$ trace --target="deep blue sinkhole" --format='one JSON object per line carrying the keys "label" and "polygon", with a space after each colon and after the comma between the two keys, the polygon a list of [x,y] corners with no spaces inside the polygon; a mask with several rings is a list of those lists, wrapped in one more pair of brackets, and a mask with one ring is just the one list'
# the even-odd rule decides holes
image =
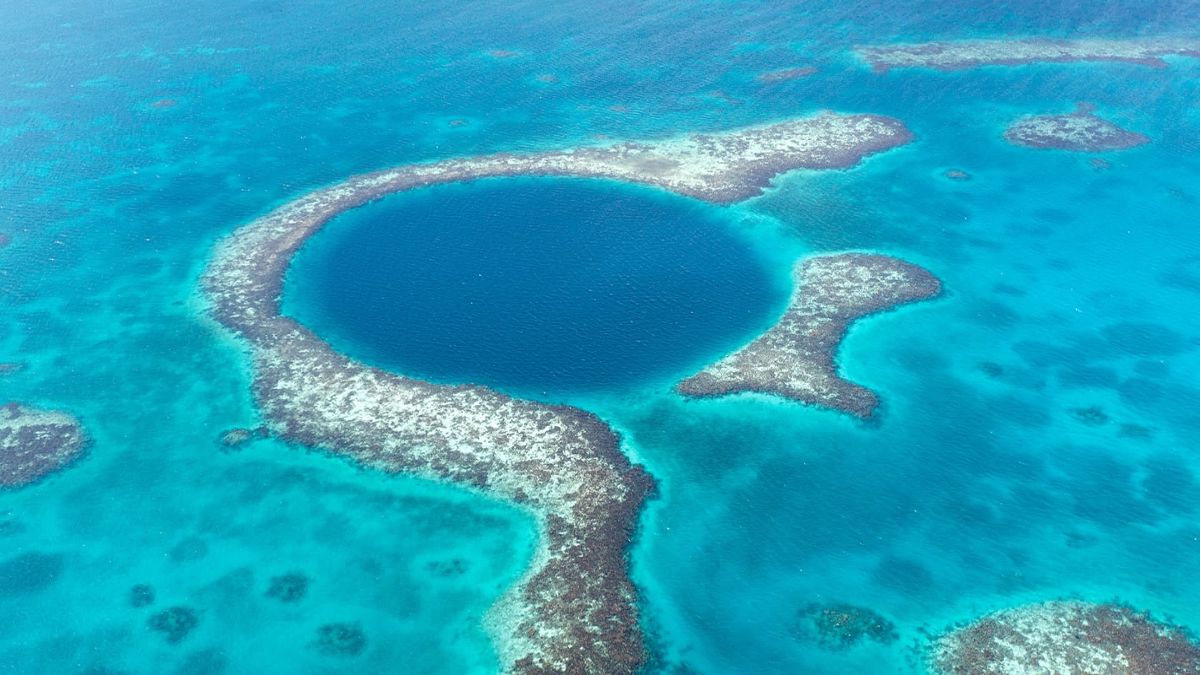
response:
{"label": "deep blue sinkhole", "polygon": [[735,234],[727,210],[647,188],[579,179],[508,178],[434,187],[391,196],[338,217],[302,249],[289,273],[284,309],[349,356],[398,372],[439,382],[480,383],[527,396],[622,390],[694,367],[752,337],[782,305],[786,291],[745,239]]}

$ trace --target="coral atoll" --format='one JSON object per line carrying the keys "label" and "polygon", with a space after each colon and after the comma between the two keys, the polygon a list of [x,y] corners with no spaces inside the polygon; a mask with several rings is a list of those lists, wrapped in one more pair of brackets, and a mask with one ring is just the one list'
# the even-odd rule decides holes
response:
{"label": "coral atoll", "polygon": [[1150,142],[1147,136],[1134,132],[1128,131],[1094,114],[1090,106],[1081,103],[1075,112],[1067,114],[1027,116],[1010,125],[1003,136],[1011,143],[1028,147],[1089,152],[1099,152],[1131,148]]}
{"label": "coral atoll", "polygon": [[23,487],[67,466],[81,456],[85,443],[85,435],[79,420],[63,412],[32,408],[12,403],[0,407],[0,489]]}
{"label": "coral atoll", "polygon": [[832,408],[863,417],[871,416],[879,402],[872,391],[838,376],[834,355],[850,324],[860,317],[938,295],[941,288],[940,280],[924,269],[893,257],[855,253],[812,257],[798,262],[794,271],[795,289],[787,310],[775,326],[748,345],[676,385],[679,392],[691,396],[717,396],[742,392],[774,394],[806,403]]}
{"label": "coral atoll", "polygon": [[1101,673],[1129,675],[1177,675],[1200,672],[1200,648],[1182,628],[1154,621],[1147,615],[1120,604],[1094,604],[1075,601],[1055,601],[996,612],[935,639],[929,655],[931,670],[946,675],[980,675],[1010,673],[1069,675],[1091,675]]}
{"label": "coral atoll", "polygon": [[596,416],[578,409],[519,400],[482,387],[436,385],[367,367],[339,354],[309,330],[280,314],[280,296],[286,269],[299,247],[335,215],[386,195],[431,185],[500,176],[545,175],[606,178],[646,184],[715,203],[729,203],[758,195],[775,174],[795,168],[848,168],[866,155],[906,143],[912,135],[900,122],[884,116],[829,114],[729,132],[529,154],[501,154],[405,166],[356,177],[300,197],[235,232],[220,245],[202,281],[215,319],[244,339],[251,348],[255,397],[272,432],[286,440],[334,451],[372,468],[454,482],[522,505],[536,515],[542,535],[530,571],[490,611],[487,622],[505,670],[532,673],[564,672],[631,673],[646,661],[633,587],[626,570],[626,553],[643,502],[655,487],[650,476],[620,453],[618,436]]}
{"label": "coral atoll", "polygon": [[858,47],[855,52],[877,71],[883,72],[893,68],[928,68],[942,70],[955,70],[986,66],[1012,66],[1032,63],[1106,61],[1131,63],[1155,67],[1166,67],[1163,57],[1170,56],[1200,57],[1200,39],[1172,38],[1157,38],[1117,39],[1090,38],[1070,40],[1026,39],[990,39]]}

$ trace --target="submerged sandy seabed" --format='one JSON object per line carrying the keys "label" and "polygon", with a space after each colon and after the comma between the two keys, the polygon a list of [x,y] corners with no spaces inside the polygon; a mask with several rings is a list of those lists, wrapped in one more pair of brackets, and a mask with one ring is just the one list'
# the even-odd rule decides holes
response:
{"label": "submerged sandy seabed", "polygon": [[634,590],[627,572],[626,555],[643,501],[656,489],[651,475],[621,454],[618,436],[600,419],[584,410],[517,399],[483,387],[436,385],[362,365],[338,353],[308,329],[280,314],[280,296],[286,268],[300,246],[334,216],[385,195],[436,184],[499,176],[536,175],[599,177],[646,184],[714,203],[730,203],[758,195],[775,174],[798,168],[848,168],[867,155],[907,143],[912,135],[899,121],[882,116],[829,114],[725,132],[532,154],[501,154],[406,166],[354,177],[303,196],[245,226],[220,243],[202,281],[214,318],[248,343],[253,364],[255,397],[272,431],[287,440],[331,451],[385,472],[409,473],[467,486],[526,507],[538,520],[542,536],[530,570],[490,611],[486,622],[506,672],[631,673],[646,661]]}

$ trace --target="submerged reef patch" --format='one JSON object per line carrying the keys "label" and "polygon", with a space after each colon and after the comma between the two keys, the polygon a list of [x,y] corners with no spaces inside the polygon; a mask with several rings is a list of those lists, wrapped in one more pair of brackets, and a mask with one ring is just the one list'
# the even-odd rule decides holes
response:
{"label": "submerged reef patch", "polygon": [[128,595],[128,600],[131,607],[138,608],[147,607],[155,602],[156,596],[154,588],[148,584],[136,584],[130,588]]}
{"label": "submerged reef patch", "polygon": [[154,614],[149,617],[147,624],[151,629],[163,635],[164,639],[170,644],[176,644],[184,640],[199,624],[199,614],[195,609],[185,606],[174,606]]}
{"label": "submerged reef patch", "polygon": [[887,645],[898,639],[893,622],[869,608],[843,603],[813,603],[802,608],[798,613],[797,633],[801,637],[815,640],[818,646],[828,651],[843,651],[854,647],[867,640]]}
{"label": "submerged reef patch", "polygon": [[923,268],[889,256],[855,253],[811,257],[799,262],[794,269],[795,289],[788,308],[777,324],[755,341],[676,385],[679,392],[689,396],[706,397],[745,392],[772,394],[818,406],[828,407],[864,418],[870,417],[878,406],[878,397],[871,391],[838,376],[834,355],[850,324],[864,316],[938,295],[942,288],[939,280]]}
{"label": "submerged reef patch", "polygon": [[1098,152],[1127,149],[1148,143],[1149,138],[1139,133],[1128,131],[1092,113],[1091,105],[1080,104],[1075,112],[1067,114],[1030,116],[1022,118],[1011,124],[1004,133],[1004,138],[1012,144],[1041,149],[1054,149],[1084,152]]}
{"label": "submerged reef patch", "polygon": [[86,440],[82,426],[76,418],[63,412],[26,407],[15,402],[0,407],[0,489],[23,487],[64,468],[81,457]]}
{"label": "submerged reef patch", "polygon": [[235,428],[224,431],[220,436],[219,440],[224,450],[240,450],[244,446],[256,440],[260,440],[266,438],[269,432],[266,427],[261,426],[254,428]]}
{"label": "submerged reef patch", "polygon": [[289,572],[272,578],[265,596],[289,604],[298,602],[304,598],[307,593],[309,580],[306,575],[296,572]]}
{"label": "submerged reef patch", "polygon": [[1069,414],[1080,423],[1089,426],[1097,427],[1106,425],[1110,420],[1109,415],[1100,406],[1087,406],[1089,407],[1072,408],[1068,410]]}
{"label": "submerged reef patch", "polygon": [[1200,648],[1183,628],[1154,621],[1149,615],[1120,604],[1096,604],[1074,601],[1055,601],[1000,611],[953,630],[935,640],[929,655],[931,670],[946,675],[985,675],[991,673],[1053,673],[1057,675],[1086,675],[1098,673],[1120,673],[1128,675],[1161,675],[1200,672]]}
{"label": "submerged reef patch", "polygon": [[1071,40],[1027,39],[988,39],[856,47],[856,53],[879,73],[895,68],[926,68],[948,71],[987,66],[1011,66],[1035,63],[1103,61],[1131,63],[1153,67],[1167,67],[1164,56],[1181,56],[1200,57],[1200,39],[1163,37],[1157,38],[1116,39],[1090,38]]}
{"label": "submerged reef patch", "polygon": [[367,642],[366,635],[361,626],[356,623],[331,623],[319,626],[314,644],[317,649],[326,654],[342,656],[356,656],[365,650]]}
{"label": "submerged reef patch", "polygon": [[720,133],[529,154],[501,154],[405,166],[355,177],[297,198],[235,232],[220,244],[202,280],[215,319],[249,343],[254,373],[253,393],[271,432],[286,440],[338,453],[368,467],[456,483],[524,506],[536,517],[542,534],[529,571],[489,612],[486,623],[505,671],[527,673],[571,672],[616,674],[637,672],[647,659],[626,558],[642,504],[656,487],[651,476],[620,453],[618,436],[597,416],[575,408],[520,400],[483,387],[437,385],[365,366],[339,354],[309,330],[280,313],[280,296],[286,268],[301,245],[336,215],[389,194],[436,184],[503,176],[540,175],[606,178],[651,185],[713,203],[731,203],[758,195],[777,173],[798,168],[844,168],[856,164],[863,156],[907,143],[912,135],[898,120],[878,116],[825,113],[813,117]]}
{"label": "submerged reef patch", "polygon": [[766,84],[770,84],[807,77],[816,73],[817,69],[813,66],[799,66],[767,71],[759,74],[756,78],[759,82]]}

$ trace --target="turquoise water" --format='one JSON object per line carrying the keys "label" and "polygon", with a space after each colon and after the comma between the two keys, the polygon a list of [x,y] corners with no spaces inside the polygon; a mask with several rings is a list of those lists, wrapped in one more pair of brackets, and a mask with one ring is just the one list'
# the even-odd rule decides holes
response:
{"label": "turquoise water", "polygon": [[[511,3],[501,8],[433,2],[403,8],[372,3],[194,3],[186,9],[134,1],[0,6],[0,229],[13,239],[0,253],[0,361],[24,361],[24,370],[0,377],[0,396],[76,412],[94,437],[87,460],[41,485],[0,497],[0,662],[10,672],[492,672],[497,661],[478,623],[486,607],[521,573],[534,545],[532,522],[518,511],[451,488],[357,471],[340,461],[268,440],[223,453],[217,439],[225,428],[256,425],[242,350],[204,320],[195,282],[214,241],[274,205],[355,172],[433,158],[730,127],[830,108],[897,115],[919,140],[847,172],[789,174],[762,198],[727,210],[703,226],[727,244],[687,256],[730,255],[729,272],[763,275],[754,315],[716,314],[709,348],[690,345],[649,376],[604,371],[613,388],[566,387],[551,395],[591,408],[624,432],[627,450],[659,478],[663,495],[649,507],[632,560],[660,672],[912,672],[919,634],[991,609],[1049,597],[1121,598],[1200,629],[1197,451],[1200,439],[1200,237],[1197,233],[1200,61],[1174,58],[1168,70],[1101,64],[873,76],[846,52],[852,43],[994,34],[1158,34],[1200,24],[1195,3],[954,4],[750,3]],[[882,418],[867,426],[833,413],[763,399],[680,401],[669,382],[772,313],[771,279],[802,252],[865,248],[912,259],[944,278],[947,296],[857,325],[841,353],[844,372],[883,394]],[[1154,142],[1093,167],[1086,156],[1009,147],[999,134],[1021,114],[1068,111],[1080,100]],[[831,654],[796,635],[796,612],[812,602],[866,604],[895,622],[899,640]],[[359,655],[327,655],[314,645],[320,625],[358,622],[367,644]],[[150,614],[178,604],[196,608],[198,627],[175,645],[147,627]],[[311,579],[305,599],[290,605],[266,596],[272,578],[291,571]],[[811,63],[816,75],[766,86],[754,78],[763,71]],[[632,268],[649,269],[687,237],[652,245]],[[635,257],[640,249],[617,240],[591,242],[595,252]],[[152,584],[157,598],[150,608],[129,605],[133,584]],[[446,378],[474,376],[472,364],[429,361]],[[519,276],[498,276],[489,293],[518,288]],[[967,169],[972,181],[945,180],[946,168]],[[619,333],[589,344],[630,344]]]}

